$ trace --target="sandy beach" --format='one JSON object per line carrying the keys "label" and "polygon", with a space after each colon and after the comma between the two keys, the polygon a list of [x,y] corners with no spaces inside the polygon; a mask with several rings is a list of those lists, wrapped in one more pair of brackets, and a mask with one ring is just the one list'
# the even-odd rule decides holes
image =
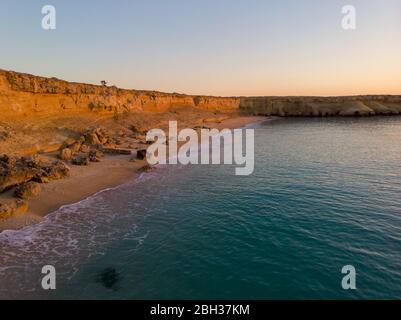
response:
{"label": "sandy beach", "polygon": [[[128,180],[134,178],[139,174],[138,171],[147,164],[145,160],[131,160],[136,157],[133,155],[106,155],[101,162],[93,163],[89,166],[78,166],[70,165],[71,170],[68,178],[56,181],[46,184],[42,184],[42,191],[39,196],[29,201],[29,208],[28,212],[21,214],[17,214],[8,218],[0,220],[0,231],[11,229],[19,229],[30,224],[40,222],[43,217],[50,213],[55,211],[62,206],[78,202],[104,189],[115,187],[122,184]],[[225,119],[219,120],[211,119],[204,122],[207,127],[216,128],[220,130],[226,128],[230,129],[239,128],[249,124],[261,121],[266,120],[266,117],[257,117],[253,116],[249,117],[234,116],[230,117],[226,116]],[[8,199],[12,198],[12,190],[0,195],[0,199]],[[183,123],[179,123],[180,127],[190,126],[196,124],[186,121]],[[48,153],[49,158],[56,158],[58,153]]]}

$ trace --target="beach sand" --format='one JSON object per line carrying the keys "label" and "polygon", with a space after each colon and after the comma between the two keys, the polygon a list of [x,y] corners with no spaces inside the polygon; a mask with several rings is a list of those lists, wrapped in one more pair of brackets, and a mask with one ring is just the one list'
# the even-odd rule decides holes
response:
{"label": "beach sand", "polygon": [[[93,163],[89,166],[70,166],[71,170],[70,177],[47,184],[41,184],[42,191],[39,196],[29,201],[29,210],[27,213],[16,215],[6,219],[0,220],[0,231],[11,229],[19,229],[30,224],[39,222],[48,214],[55,211],[62,206],[78,202],[104,189],[115,187],[139,175],[138,170],[146,165],[146,161],[129,161],[134,157],[131,155],[108,155],[100,163]],[[251,123],[259,122],[266,119],[266,117],[237,117],[228,118],[217,122],[213,119],[204,122],[207,127],[221,129],[226,128],[230,129],[239,128]],[[12,197],[11,191],[0,196],[3,199]],[[179,127],[182,128],[187,124],[190,128],[189,123],[179,123]]]}

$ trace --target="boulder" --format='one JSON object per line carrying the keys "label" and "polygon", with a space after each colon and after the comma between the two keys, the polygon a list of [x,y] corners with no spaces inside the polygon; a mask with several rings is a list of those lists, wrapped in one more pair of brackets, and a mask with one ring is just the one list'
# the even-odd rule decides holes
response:
{"label": "boulder", "polygon": [[147,173],[152,171],[153,169],[153,167],[148,164],[139,169],[139,172],[143,172]]}
{"label": "boulder", "polygon": [[41,188],[39,184],[35,182],[27,182],[17,187],[14,192],[14,196],[21,199],[28,200],[39,195],[41,191]]}
{"label": "boulder", "polygon": [[77,142],[76,140],[72,138],[67,138],[69,139],[65,140],[64,145],[68,147],[72,145]]}
{"label": "boulder", "polygon": [[89,145],[85,144],[82,144],[81,149],[80,147],[80,152],[85,153],[89,153],[91,149]]}
{"label": "boulder", "polygon": [[60,155],[59,156],[61,160],[71,160],[71,159],[73,155],[73,153],[71,149],[69,148],[65,148],[60,151]]}
{"label": "boulder", "polygon": [[72,155],[75,155],[81,148],[82,143],[80,142],[76,142],[70,146],[69,145],[69,149],[71,149]]}
{"label": "boulder", "polygon": [[112,154],[131,155],[132,153],[133,152],[129,149],[121,148],[103,148],[103,152],[105,153]]}
{"label": "boulder", "polygon": [[138,150],[137,153],[137,159],[141,160],[145,160],[146,159],[147,151],[146,149],[141,149],[143,150]]}
{"label": "boulder", "polygon": [[83,166],[88,166],[90,164],[90,160],[88,155],[86,154],[79,154],[73,158],[72,162],[74,165]]}
{"label": "boulder", "polygon": [[21,200],[17,199],[19,200],[5,201],[0,201],[0,219],[9,217],[16,214],[20,214],[25,213],[28,209],[28,205],[25,201]]}
{"label": "boulder", "polygon": [[35,158],[19,158],[19,159],[6,156],[2,156],[0,159],[0,193],[1,193],[15,186],[31,180],[38,174],[40,173],[40,165]]}
{"label": "boulder", "polygon": [[5,191],[11,188],[25,183],[30,181],[34,181],[42,183],[46,183],[50,181],[64,178],[69,175],[70,168],[61,161],[56,161],[51,163],[47,162],[45,163],[41,161],[36,157],[11,158],[3,155],[0,160],[0,193]]}
{"label": "boulder", "polygon": [[89,153],[89,160],[92,162],[100,162],[104,155],[100,150],[91,150]]}
{"label": "boulder", "polygon": [[51,164],[43,165],[40,169],[39,173],[34,177],[33,181],[35,181],[41,183],[47,183],[51,181],[58,180],[68,177],[70,172],[70,169],[64,162],[60,161],[56,161],[52,163]]}
{"label": "boulder", "polygon": [[101,143],[97,134],[95,133],[97,132],[91,132],[87,134],[86,133],[85,139],[89,144],[94,145],[100,145]]}

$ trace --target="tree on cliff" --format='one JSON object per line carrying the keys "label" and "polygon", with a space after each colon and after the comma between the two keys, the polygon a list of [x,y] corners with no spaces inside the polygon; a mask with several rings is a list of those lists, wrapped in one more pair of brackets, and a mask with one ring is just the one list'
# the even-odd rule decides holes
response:
{"label": "tree on cliff", "polygon": [[102,86],[106,86],[107,84],[108,83],[104,80],[102,80],[101,83]]}

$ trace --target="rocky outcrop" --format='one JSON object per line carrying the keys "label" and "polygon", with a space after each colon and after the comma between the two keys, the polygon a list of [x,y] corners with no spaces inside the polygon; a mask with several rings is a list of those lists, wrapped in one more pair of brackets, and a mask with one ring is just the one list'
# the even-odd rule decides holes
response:
{"label": "rocky outcrop", "polygon": [[[191,107],[221,111],[240,110],[247,114],[271,115],[280,116],[358,116],[373,115],[392,115],[401,113],[401,96],[389,96],[383,95],[339,97],[226,97],[196,96],[174,93],[165,93],[153,91],[130,90],[104,86],[69,82],[53,78],[47,78],[9,71],[0,70],[0,99],[1,117],[5,119],[14,119],[18,117],[36,117],[56,115],[66,115],[79,113],[121,114],[132,111],[147,112],[154,112],[165,111],[175,107]],[[88,137],[93,143],[97,143],[96,136]],[[8,133],[0,131],[0,138]]]}
{"label": "rocky outcrop", "polygon": [[39,195],[41,191],[41,187],[40,187],[39,183],[33,182],[27,182],[17,187],[14,192],[14,196],[21,199],[28,200]]}
{"label": "rocky outcrop", "polygon": [[13,201],[7,200],[9,201],[0,201],[0,219],[7,218],[13,215],[25,213],[28,209],[28,205],[25,201],[21,200],[11,200]]}
{"label": "rocky outcrop", "polygon": [[0,157],[0,193],[12,188],[30,181],[34,181],[42,183],[46,183],[54,180],[58,180],[67,177],[69,174],[70,169],[62,161],[46,162],[41,161],[34,157],[25,157],[17,158],[4,155]]}
{"label": "rocky outcrop", "polygon": [[339,97],[267,97],[241,98],[240,109],[243,113],[248,114],[274,116],[288,116],[293,117],[298,116],[315,117],[338,116],[359,116],[382,115],[396,115],[401,114],[401,96],[390,96],[379,95],[375,96],[361,96]]}
{"label": "rocky outcrop", "polygon": [[90,160],[88,155],[86,154],[77,154],[72,160],[72,164],[79,166],[88,166],[90,164]]}
{"label": "rocky outcrop", "polygon": [[0,107],[2,111],[2,117],[6,118],[47,116],[65,114],[74,114],[81,112],[115,114],[133,111],[154,112],[165,111],[172,107],[196,107],[211,110],[238,110],[240,99],[234,98],[196,96],[174,93],[170,94],[153,91],[127,90],[114,87],[67,82],[60,79],[40,77],[16,72],[0,70]]}

